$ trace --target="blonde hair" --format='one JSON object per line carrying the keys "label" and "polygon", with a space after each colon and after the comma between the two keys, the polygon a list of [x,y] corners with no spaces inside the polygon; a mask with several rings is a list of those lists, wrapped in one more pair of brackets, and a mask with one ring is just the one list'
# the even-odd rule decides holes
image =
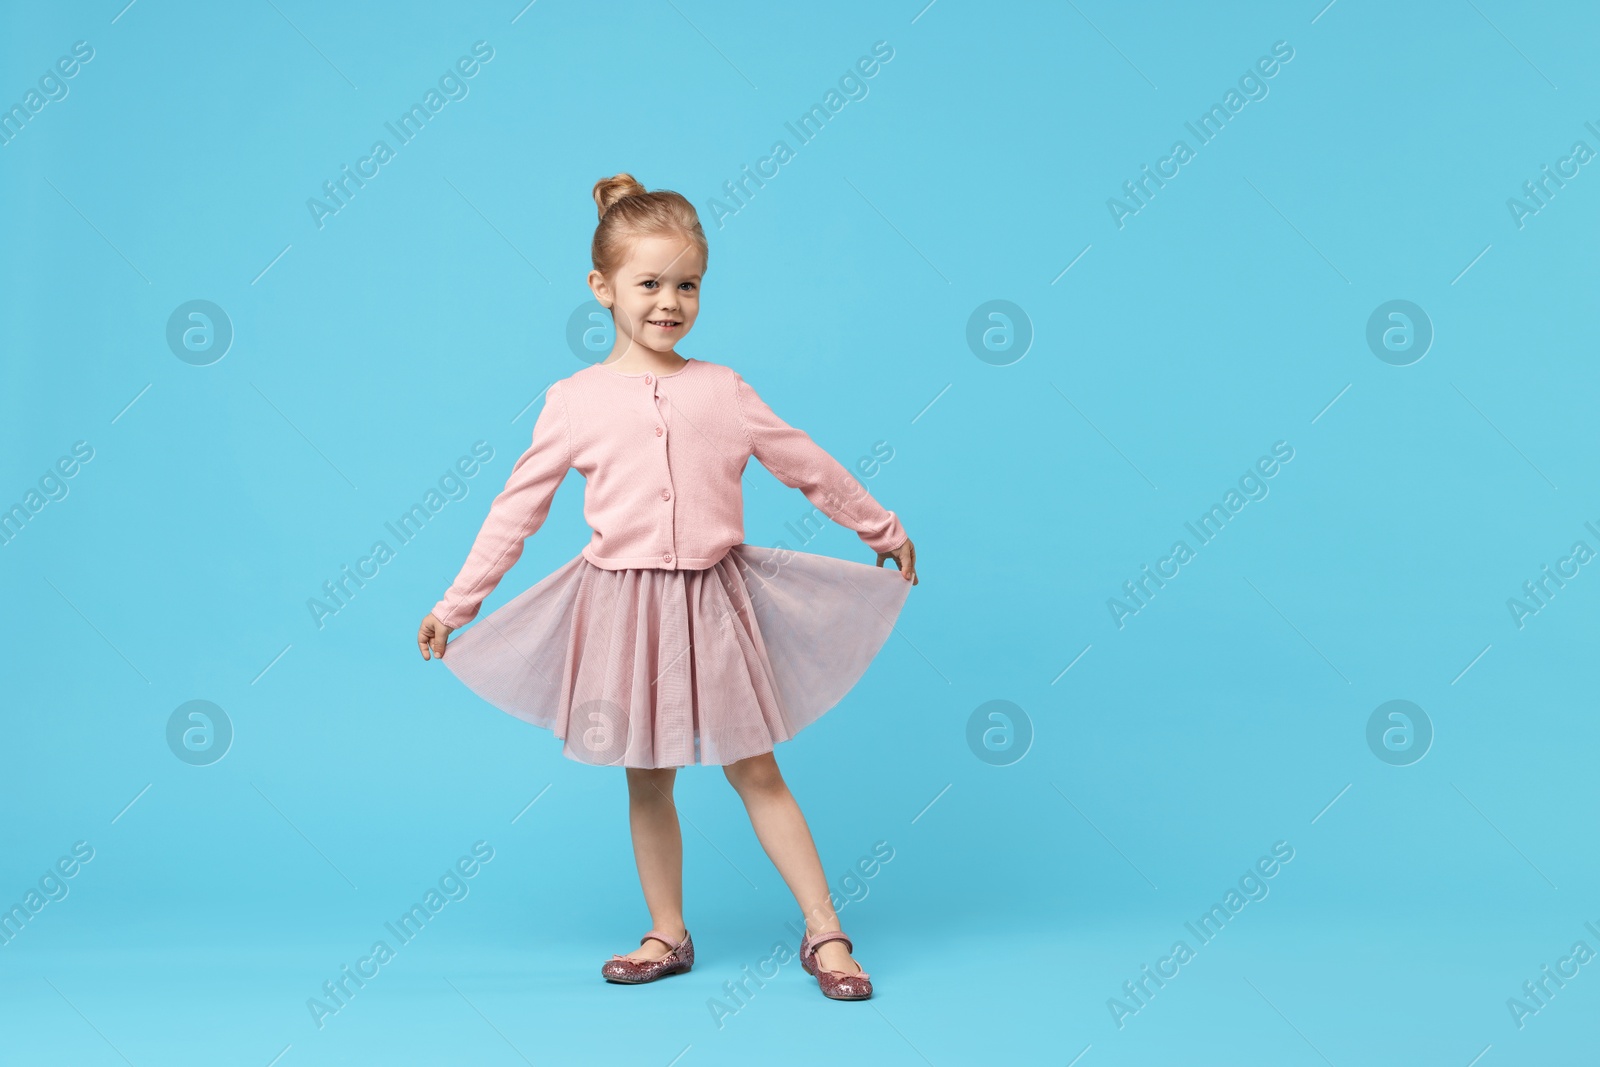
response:
{"label": "blonde hair", "polygon": [[672,190],[647,191],[631,174],[624,172],[596,182],[592,192],[599,214],[599,221],[592,241],[591,256],[593,267],[612,279],[626,258],[630,243],[637,238],[682,235],[699,247],[703,266],[707,264],[708,244],[696,211],[685,197]]}

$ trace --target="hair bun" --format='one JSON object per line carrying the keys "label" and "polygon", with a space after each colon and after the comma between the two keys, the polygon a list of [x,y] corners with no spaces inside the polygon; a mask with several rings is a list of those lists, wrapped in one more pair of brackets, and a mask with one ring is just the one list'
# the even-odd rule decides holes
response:
{"label": "hair bun", "polygon": [[610,207],[624,197],[646,193],[647,189],[630,174],[623,172],[609,178],[604,178],[596,182],[593,191],[593,196],[598,209],[599,217],[603,218]]}

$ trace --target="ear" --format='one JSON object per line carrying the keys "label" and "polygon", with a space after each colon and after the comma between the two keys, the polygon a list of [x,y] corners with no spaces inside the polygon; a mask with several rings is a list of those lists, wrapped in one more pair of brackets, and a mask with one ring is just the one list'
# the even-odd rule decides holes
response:
{"label": "ear", "polygon": [[589,272],[587,282],[597,301],[608,308],[612,307],[615,301],[610,286],[605,277],[597,268]]}

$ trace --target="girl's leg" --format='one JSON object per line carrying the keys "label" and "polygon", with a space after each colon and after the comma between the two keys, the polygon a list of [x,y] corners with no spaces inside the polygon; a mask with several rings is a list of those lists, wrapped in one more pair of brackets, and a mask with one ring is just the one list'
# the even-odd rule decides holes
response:
{"label": "girl's leg", "polygon": [[[653,928],[681,938],[686,934],[682,913],[682,845],[680,829],[672,793],[677,768],[646,769],[628,767],[627,772],[631,834],[641,885]],[[671,948],[652,937],[626,956],[633,959],[657,959],[666,955]]]}
{"label": "girl's leg", "polygon": [[[807,934],[812,936],[842,928],[831,903],[829,891],[818,853],[803,814],[782,777],[773,754],[769,752],[725,765],[725,775],[743,800],[760,843],[794,895],[805,918]],[[821,968],[855,974],[861,970],[839,940],[825,943],[816,950]]]}

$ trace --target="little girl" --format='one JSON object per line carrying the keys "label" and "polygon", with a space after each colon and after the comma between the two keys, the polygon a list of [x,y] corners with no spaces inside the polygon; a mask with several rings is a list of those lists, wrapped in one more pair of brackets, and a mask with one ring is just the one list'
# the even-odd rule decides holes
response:
{"label": "little girl", "polygon": [[[450,632],[468,623],[545,519],[557,487],[572,467],[586,478],[584,513],[593,535],[580,554],[449,642],[447,665],[471,690],[508,713],[552,731],[574,761],[626,768],[635,859],[652,924],[637,950],[605,961],[601,974],[612,982],[639,983],[690,970],[695,955],[682,913],[681,836],[671,792],[678,766],[719,764],[744,803],[758,837],[806,918],[799,961],[830,999],[865,999],[873,989],[840,925],[809,828],[776,765],[773,750],[837,703],[859,680],[886,639],[916,578],[914,548],[898,520],[807,434],[783,422],[732,367],[680,355],[675,349],[695,324],[708,248],[697,214],[685,197],[668,190],[647,191],[627,173],[599,181],[592,192],[601,217],[592,241],[591,291],[614,316],[615,342],[610,357],[549,385],[530,442],[492,506],[458,577],[418,628],[422,658],[444,657]],[[876,565],[743,543],[741,479],[750,456],[877,552]]]}

